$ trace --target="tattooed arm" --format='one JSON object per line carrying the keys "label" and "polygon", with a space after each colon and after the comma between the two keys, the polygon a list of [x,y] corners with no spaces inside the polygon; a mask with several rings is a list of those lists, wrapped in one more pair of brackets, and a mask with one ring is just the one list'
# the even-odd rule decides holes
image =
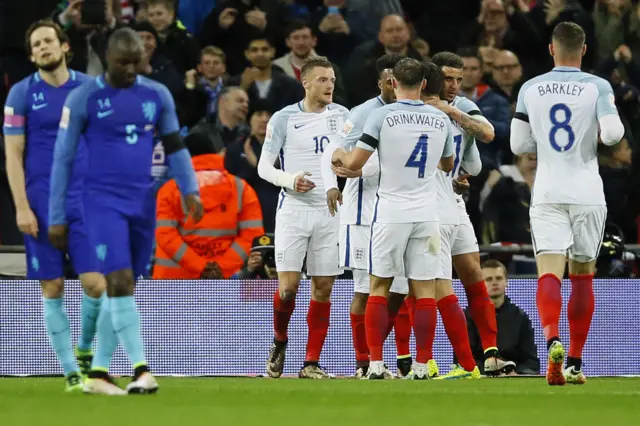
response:
{"label": "tattooed arm", "polygon": [[442,110],[454,121],[457,122],[460,126],[468,135],[486,143],[493,141],[495,134],[493,126],[481,115],[470,115],[455,107],[448,105]]}

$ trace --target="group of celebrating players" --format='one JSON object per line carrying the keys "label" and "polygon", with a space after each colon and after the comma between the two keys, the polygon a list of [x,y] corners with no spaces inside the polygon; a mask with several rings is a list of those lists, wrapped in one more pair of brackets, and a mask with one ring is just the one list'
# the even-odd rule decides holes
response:
{"label": "group of celebrating players", "polygon": [[[275,245],[279,287],[274,296],[274,336],[266,366],[269,377],[282,376],[288,339],[287,332],[305,259],[311,286],[306,357],[299,378],[325,379],[333,377],[318,364],[329,325],[330,297],[334,279],[346,268],[353,270],[354,294],[350,314],[356,358],[356,377],[368,379],[393,378],[383,360],[383,343],[395,326],[399,377],[415,379],[474,379],[482,377],[470,350],[465,317],[451,286],[453,267],[464,286],[472,318],[479,331],[485,355],[484,374],[494,376],[514,370],[514,363],[499,357],[495,310],[488,296],[480,268],[478,246],[461,194],[469,187],[467,176],[479,174],[482,166],[476,142],[491,143],[495,130],[473,102],[459,95],[463,64],[461,58],[450,52],[437,53],[429,63],[387,54],[377,61],[379,95],[349,111],[331,101],[335,75],[331,64],[322,58],[310,59],[301,70],[305,99],[276,113],[270,120],[258,171],[262,178],[282,188],[276,220]],[[554,70],[526,82],[520,91],[511,130],[511,149],[515,154],[538,153],[538,166],[531,204],[531,225],[538,270],[537,303],[549,354],[546,378],[549,385],[585,384],[581,358],[594,310],[593,272],[604,229],[606,206],[597,160],[597,143],[618,144],[624,133],[609,82],[579,70],[586,48],[584,30],[576,23],[564,22],[555,27],[549,49],[555,64]],[[438,311],[459,364],[442,377],[432,355]],[[572,289],[568,307],[570,346],[565,368],[565,350],[557,330],[562,304],[560,288],[567,261]],[[408,344],[411,327],[415,334],[416,358],[412,360]],[[343,194],[338,189],[336,175],[347,179]],[[273,166],[279,156],[280,168]]]}
{"label": "group of celebrating players", "polygon": [[[344,267],[353,270],[354,296],[350,314],[356,358],[356,377],[370,379],[393,378],[383,360],[383,343],[395,326],[399,377],[423,379],[440,377],[432,353],[438,310],[459,364],[442,378],[481,378],[470,349],[465,316],[452,289],[452,268],[461,280],[485,351],[484,374],[495,376],[513,369],[514,364],[499,357],[495,311],[489,298],[479,265],[478,245],[461,195],[469,186],[467,176],[478,174],[482,166],[476,142],[490,143],[494,130],[473,102],[458,95],[462,74],[462,61],[456,54],[441,52],[427,63],[388,54],[377,60],[380,95],[349,111],[332,102],[335,75],[331,64],[323,58],[311,58],[300,71],[306,98],[273,114],[257,169],[262,178],[282,188],[276,220],[275,243],[279,287],[274,297],[274,338],[266,365],[269,377],[280,378],[284,367],[288,329],[305,260],[312,287],[308,317],[309,335],[301,378],[324,379],[332,377],[318,363],[329,325],[331,289]],[[39,21],[29,28],[26,39],[29,56],[39,70],[11,88],[4,110],[4,130],[9,181],[16,205],[18,226],[24,234],[29,278],[41,281],[45,324],[50,340],[64,370],[67,390],[101,394],[154,393],[159,387],[146,364],[134,294],[136,278],[145,272],[151,255],[155,222],[155,204],[151,166],[155,136],[162,140],[171,173],[183,195],[185,220],[199,221],[203,213],[195,173],[179,134],[174,102],[166,87],[138,75],[144,47],[134,30],[117,29],[107,44],[107,72],[96,79],[66,68],[69,44],[63,31],[50,21]],[[585,383],[580,360],[594,308],[592,277],[607,212],[595,153],[598,140],[612,146],[624,136],[609,83],[579,70],[585,49],[583,30],[574,23],[561,23],[554,30],[550,51],[557,65],[551,72],[529,81],[521,88],[511,131],[513,153],[538,152],[538,168],[531,210],[531,223],[539,271],[537,303],[549,351],[548,384]],[[63,256],[68,253],[84,287],[81,314],[81,334],[74,352],[63,302]],[[568,306],[571,342],[567,362],[557,328],[562,304],[560,288],[568,253],[572,294]],[[120,341],[133,365],[133,378],[125,391],[108,374],[109,363]],[[408,338],[413,327],[416,344],[415,362],[411,357]],[[344,194],[338,190],[336,176],[347,178]],[[90,349],[97,335],[95,355]]]}

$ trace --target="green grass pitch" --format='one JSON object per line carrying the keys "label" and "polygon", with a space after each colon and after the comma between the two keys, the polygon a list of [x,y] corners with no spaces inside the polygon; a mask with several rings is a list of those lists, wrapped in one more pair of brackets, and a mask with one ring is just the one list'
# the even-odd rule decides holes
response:
{"label": "green grass pitch", "polygon": [[71,426],[79,424],[94,426],[148,425],[153,426],[231,425],[360,426],[382,425],[387,426],[535,426],[543,425],[610,426],[630,426],[638,423],[640,412],[640,378],[591,378],[585,386],[549,387],[543,379],[496,379],[445,381],[357,381],[353,380],[307,381],[295,379],[207,378],[159,378],[160,390],[157,395],[113,397],[64,394],[62,378],[0,378],[0,424],[4,426]]}

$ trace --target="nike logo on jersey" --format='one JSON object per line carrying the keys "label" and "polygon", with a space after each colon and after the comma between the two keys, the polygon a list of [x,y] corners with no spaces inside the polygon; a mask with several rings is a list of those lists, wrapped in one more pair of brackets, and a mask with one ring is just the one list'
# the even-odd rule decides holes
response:
{"label": "nike logo on jersey", "polygon": [[35,111],[39,110],[47,106],[48,104],[46,103],[44,104],[40,104],[38,105],[32,104],[32,110]]}
{"label": "nike logo on jersey", "polygon": [[97,115],[98,119],[102,119],[114,113],[114,111],[112,110],[107,110],[109,111],[98,112]]}
{"label": "nike logo on jersey", "polygon": [[304,126],[306,124],[304,123],[302,124],[297,124],[293,126],[295,127],[293,128],[298,129]]}

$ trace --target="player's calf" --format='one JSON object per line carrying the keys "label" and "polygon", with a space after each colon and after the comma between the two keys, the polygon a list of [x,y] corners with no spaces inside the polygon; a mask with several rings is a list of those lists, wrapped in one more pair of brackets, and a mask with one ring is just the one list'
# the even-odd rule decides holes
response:
{"label": "player's calf", "polygon": [[317,375],[322,376],[324,371],[318,365],[321,353],[327,334],[329,326],[331,305],[330,298],[335,277],[312,277],[311,282],[311,299],[307,316],[308,332],[308,336],[305,360],[303,370],[310,366],[314,376]]}
{"label": "player's calf", "polygon": [[76,347],[76,359],[83,375],[86,377],[90,370],[93,357],[91,350],[91,346],[96,333],[97,323],[102,302],[102,296],[106,289],[106,279],[101,273],[83,273],[79,277],[84,290],[81,305],[81,332]]}
{"label": "player's calf", "polygon": [[350,322],[352,330],[352,337],[356,360],[356,378],[363,378],[367,373],[369,362],[369,352],[366,338],[365,321],[365,312],[368,295],[364,293],[354,292],[350,310]]}

